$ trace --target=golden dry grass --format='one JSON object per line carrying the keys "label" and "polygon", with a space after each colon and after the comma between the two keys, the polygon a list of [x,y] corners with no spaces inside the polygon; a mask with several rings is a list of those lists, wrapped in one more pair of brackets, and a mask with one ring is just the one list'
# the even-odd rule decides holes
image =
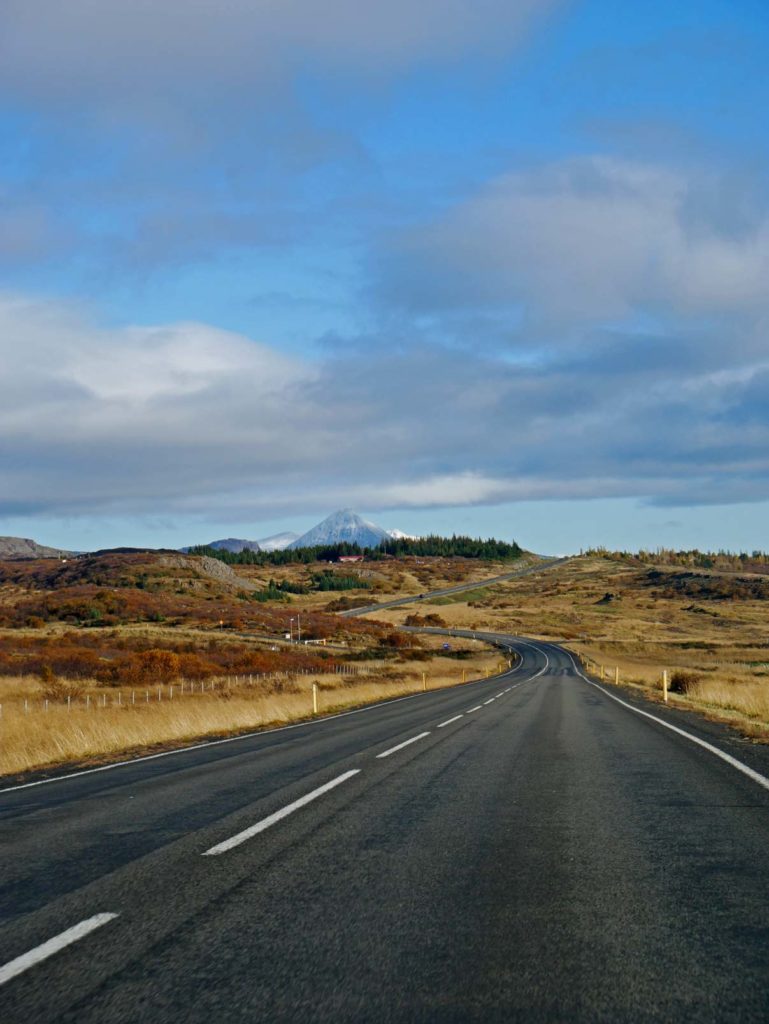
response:
{"label": "golden dry grass", "polygon": [[66,704],[66,680],[56,701],[49,700],[47,707],[40,682],[34,677],[0,677],[0,774],[7,775],[74,762],[107,761],[127,753],[186,743],[209,736],[232,734],[286,723],[313,716],[312,685],[318,685],[320,714],[421,691],[424,685],[429,689],[459,684],[500,668],[500,656],[495,652],[477,645],[472,657],[460,662],[440,655],[425,661],[407,661],[396,664],[364,665],[357,675],[321,674],[269,678],[235,677],[202,683],[165,685],[139,689],[100,687],[90,680],[69,683],[70,705]]}
{"label": "golden dry grass", "polygon": [[[340,597],[370,597],[372,603],[405,596],[415,596],[423,592],[481,580],[527,566],[535,560],[534,556],[524,556],[515,562],[486,562],[475,559],[447,558],[412,558],[366,561],[343,567],[334,566],[332,571],[357,575],[368,584],[368,589],[345,591],[312,592],[304,595],[291,595],[290,612],[319,610]],[[237,574],[264,588],[271,578],[278,582],[308,583],[311,573],[318,571],[319,565],[306,566],[295,564],[283,566],[233,566]]]}
{"label": "golden dry grass", "polygon": [[701,679],[687,691],[687,695],[691,700],[717,708],[733,711],[762,723],[769,724],[769,686],[764,682],[747,679],[743,680],[729,679]]}
{"label": "golden dry grass", "polygon": [[[438,612],[449,626],[502,631],[561,643],[605,669],[605,678],[611,683],[616,666],[620,671],[620,684],[640,687],[652,700],[660,699],[662,671],[687,673],[696,677],[683,693],[670,693],[670,702],[728,722],[754,738],[769,739],[769,641],[767,631],[769,600],[704,600],[682,595],[664,596],[664,584],[650,585],[647,577],[650,566],[631,565],[594,557],[576,559],[563,566],[537,575],[495,585],[448,604],[420,604],[420,613]],[[386,610],[371,616],[395,624],[403,623],[411,608]],[[614,598],[604,602],[607,592]]]}

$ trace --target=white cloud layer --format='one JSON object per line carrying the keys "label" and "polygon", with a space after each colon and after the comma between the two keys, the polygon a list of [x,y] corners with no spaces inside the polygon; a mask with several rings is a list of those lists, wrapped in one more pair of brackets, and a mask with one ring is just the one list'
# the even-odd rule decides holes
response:
{"label": "white cloud layer", "polygon": [[704,332],[693,338],[617,332],[585,334],[577,357],[524,370],[502,358],[420,343],[398,348],[362,343],[313,362],[287,358],[267,345],[202,324],[184,323],[155,327],[105,327],[72,306],[7,295],[0,302],[0,359],[5,370],[0,383],[0,515],[193,514],[244,520],[350,504],[372,509],[501,503],[514,500],[632,496],[673,504],[761,500],[769,488],[769,351],[757,358],[727,335]]}

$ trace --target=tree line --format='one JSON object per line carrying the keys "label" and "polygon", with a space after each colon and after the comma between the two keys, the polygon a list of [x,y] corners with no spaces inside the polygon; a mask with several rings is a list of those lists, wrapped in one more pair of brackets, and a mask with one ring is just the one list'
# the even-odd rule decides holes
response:
{"label": "tree line", "polygon": [[213,557],[231,565],[277,566],[295,564],[309,564],[320,561],[336,562],[343,556],[362,555],[371,560],[380,560],[387,557],[457,557],[488,560],[507,561],[519,558],[524,552],[516,542],[509,543],[492,538],[484,539],[460,535],[448,537],[432,535],[416,539],[392,538],[384,541],[376,547],[363,547],[356,543],[345,542],[334,544],[267,552],[246,550],[233,552],[204,545],[193,546],[189,550],[189,554]]}
{"label": "tree line", "polygon": [[721,550],[715,552],[701,551],[697,549],[679,550],[661,547],[655,550],[642,549],[636,552],[624,551],[613,551],[603,547],[596,547],[580,552],[587,556],[601,557],[620,562],[638,562],[646,564],[677,566],[705,569],[728,569],[740,571],[765,571],[769,564],[769,554],[759,550],[749,552],[733,552]]}

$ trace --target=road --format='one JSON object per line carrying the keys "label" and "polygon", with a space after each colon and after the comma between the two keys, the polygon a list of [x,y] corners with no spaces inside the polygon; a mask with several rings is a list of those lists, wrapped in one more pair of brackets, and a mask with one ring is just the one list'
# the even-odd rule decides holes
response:
{"label": "road", "polygon": [[338,613],[342,617],[352,617],[415,603],[429,602],[437,598],[463,593],[500,583],[535,574],[561,566],[570,561],[571,557],[548,558],[531,566],[486,579],[463,583],[449,587],[435,590],[422,594],[409,596],[380,602],[351,609]]}
{"label": "road", "polygon": [[0,892],[5,915],[0,934],[0,1017],[5,1022],[340,1022],[765,1021],[769,1016],[769,758],[766,753],[693,716],[636,702],[621,691],[602,689],[582,676],[568,653],[552,645],[507,639],[522,659],[503,677],[411,697],[340,716],[0,794]]}

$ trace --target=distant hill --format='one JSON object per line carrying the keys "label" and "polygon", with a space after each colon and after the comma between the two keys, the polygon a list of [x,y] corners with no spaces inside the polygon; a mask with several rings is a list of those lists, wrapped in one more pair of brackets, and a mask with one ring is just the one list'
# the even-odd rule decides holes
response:
{"label": "distant hill", "polygon": [[[259,542],[245,539],[235,538],[226,538],[207,543],[203,546],[216,550],[222,550],[234,553],[238,553],[245,550],[257,552],[263,549]],[[189,552],[191,548],[189,546],[179,549],[185,553]]]}
{"label": "distant hill", "polygon": [[[203,547],[237,554],[243,551],[262,552],[272,552],[286,549],[300,536],[293,532],[284,532],[257,540],[251,540],[239,538],[227,538],[213,541],[203,545],[195,545],[194,547]],[[192,551],[192,546],[187,546],[180,549],[184,554]]]}
{"label": "distant hill", "polygon": [[358,544],[361,548],[374,548],[390,538],[390,534],[384,528],[364,519],[351,509],[344,509],[333,513],[310,530],[289,544],[287,548],[292,549],[331,545],[342,543]]}
{"label": "distant hill", "polygon": [[39,544],[31,539],[6,536],[0,536],[0,559],[6,560],[19,559],[63,557],[70,557],[73,553],[62,549],[58,549]]}

